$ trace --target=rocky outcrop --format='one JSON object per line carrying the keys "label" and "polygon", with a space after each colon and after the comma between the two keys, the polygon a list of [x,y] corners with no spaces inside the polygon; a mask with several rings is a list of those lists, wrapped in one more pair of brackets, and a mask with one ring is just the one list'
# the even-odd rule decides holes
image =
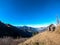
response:
{"label": "rocky outcrop", "polygon": [[48,31],[55,31],[55,27],[56,28],[54,24],[52,24],[48,26]]}

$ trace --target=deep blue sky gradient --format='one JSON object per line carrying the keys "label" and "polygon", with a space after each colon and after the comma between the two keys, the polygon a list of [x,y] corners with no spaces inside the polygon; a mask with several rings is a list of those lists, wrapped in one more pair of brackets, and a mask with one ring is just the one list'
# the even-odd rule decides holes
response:
{"label": "deep blue sky gradient", "polygon": [[58,15],[60,19],[60,1],[58,0],[0,0],[0,20],[3,22],[8,23],[14,25],[29,25],[27,24],[31,25],[44,24],[49,24],[57,22],[56,21],[56,15]]}

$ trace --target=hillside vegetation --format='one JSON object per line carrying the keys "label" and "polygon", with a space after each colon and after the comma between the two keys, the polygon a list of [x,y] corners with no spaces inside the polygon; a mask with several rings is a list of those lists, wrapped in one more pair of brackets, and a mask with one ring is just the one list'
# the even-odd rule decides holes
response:
{"label": "hillside vegetation", "polygon": [[59,26],[57,27],[56,27],[55,31],[51,32],[53,31],[48,31],[48,30],[44,32],[40,33],[35,36],[32,37],[26,41],[22,43],[18,44],[19,45],[60,45],[60,26]]}

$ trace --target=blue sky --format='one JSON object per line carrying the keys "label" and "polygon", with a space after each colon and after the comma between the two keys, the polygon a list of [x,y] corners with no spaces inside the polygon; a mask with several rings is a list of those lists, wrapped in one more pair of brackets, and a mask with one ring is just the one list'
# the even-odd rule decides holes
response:
{"label": "blue sky", "polygon": [[36,26],[41,26],[44,25],[42,26],[47,25],[52,23],[56,23],[56,15],[58,15],[60,19],[60,1],[58,0],[0,0],[0,20],[5,23],[8,23],[14,25],[36,25],[34,26],[38,25]]}

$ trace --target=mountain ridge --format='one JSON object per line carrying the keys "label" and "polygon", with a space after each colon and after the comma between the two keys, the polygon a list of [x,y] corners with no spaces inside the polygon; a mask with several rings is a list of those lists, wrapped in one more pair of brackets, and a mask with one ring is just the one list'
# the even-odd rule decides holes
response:
{"label": "mountain ridge", "polygon": [[31,37],[32,35],[32,33],[27,31],[27,32],[23,30],[21,30],[14,26],[9,24],[6,24],[0,21],[0,37],[8,36],[15,37],[13,38],[18,37]]}

